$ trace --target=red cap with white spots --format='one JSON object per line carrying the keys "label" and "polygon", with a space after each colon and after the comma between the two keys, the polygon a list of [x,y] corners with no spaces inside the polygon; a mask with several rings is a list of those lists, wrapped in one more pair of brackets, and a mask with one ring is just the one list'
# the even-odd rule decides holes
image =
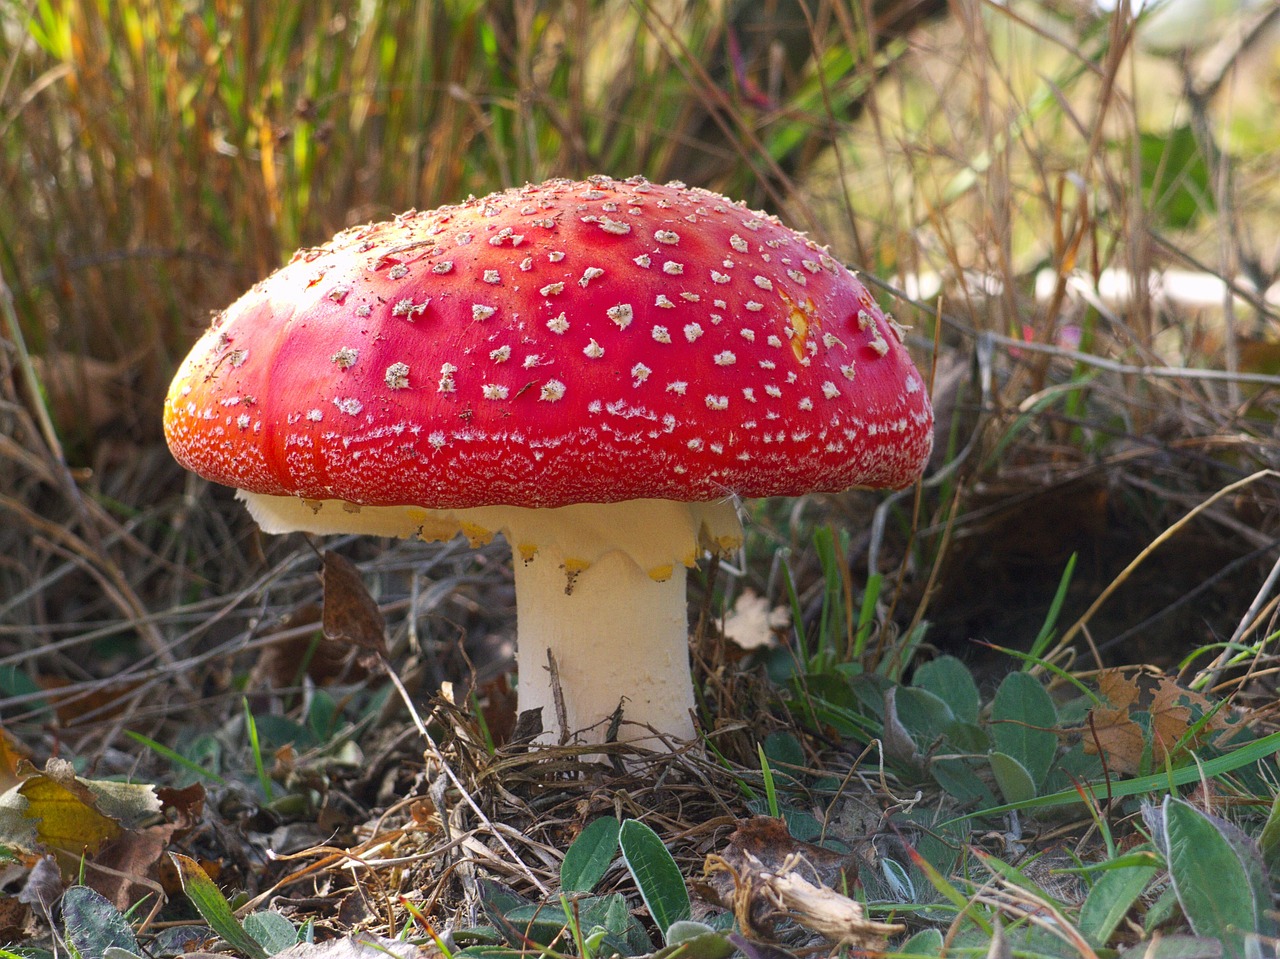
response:
{"label": "red cap with white spots", "polygon": [[535,507],[642,499],[693,501],[907,485],[919,475],[930,453],[933,410],[896,327],[853,274],[806,237],[717,194],[678,185],[593,178],[585,182],[554,181],[345,231],[321,248],[305,250],[218,316],[182,366],[165,403],[165,434],[178,461],[204,477],[251,492],[363,504],[461,508],[495,504]]}

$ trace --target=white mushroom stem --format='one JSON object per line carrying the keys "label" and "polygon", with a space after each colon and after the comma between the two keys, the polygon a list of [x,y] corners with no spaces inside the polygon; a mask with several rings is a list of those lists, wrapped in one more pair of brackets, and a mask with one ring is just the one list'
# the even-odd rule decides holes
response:
{"label": "white mushroom stem", "polygon": [[[651,739],[653,731],[678,742],[696,737],[692,713],[696,703],[690,675],[685,567],[677,564],[664,582],[652,579],[623,551],[612,551],[574,577],[568,589],[563,557],[543,550],[530,562],[516,561],[518,702],[521,710],[541,708],[545,742],[558,742],[560,732],[579,733],[584,741],[599,742],[606,738],[610,717],[619,709],[626,724],[616,731],[621,740]],[[564,708],[563,727],[557,701],[558,694]]]}
{"label": "white mushroom stem", "polygon": [[[517,593],[517,657],[520,710],[542,707],[543,742],[605,740],[611,718],[621,704],[624,724],[618,731],[619,740],[652,739],[652,731],[673,741],[692,740],[694,696],[689,667],[686,573],[705,549],[725,554],[741,543],[741,528],[733,502],[683,503],[661,500],[635,500],[609,504],[579,504],[553,509],[498,506],[456,510],[429,510],[417,507],[357,507],[338,501],[308,502],[289,497],[241,494],[264,532],[360,533],[442,540],[461,532],[478,544],[501,531],[513,547]],[[560,726],[561,702],[566,726]]]}

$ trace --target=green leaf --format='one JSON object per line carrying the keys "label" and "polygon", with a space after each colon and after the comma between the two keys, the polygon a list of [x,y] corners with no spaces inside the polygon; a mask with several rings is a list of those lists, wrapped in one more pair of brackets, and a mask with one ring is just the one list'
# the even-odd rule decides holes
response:
{"label": "green leaf", "polygon": [[104,959],[108,948],[122,949],[137,955],[140,949],[130,925],[113,903],[91,888],[81,885],[74,885],[67,889],[61,901],[67,940],[82,959]]}
{"label": "green leaf", "polygon": [[1245,957],[1245,934],[1258,931],[1263,912],[1270,904],[1269,897],[1260,901],[1247,867],[1213,819],[1183,800],[1167,796],[1162,810],[1167,851],[1167,863],[1172,884],[1183,911],[1196,935],[1220,939],[1226,956]]}
{"label": "green leaf", "polygon": [[1057,716],[1053,701],[1040,683],[1032,676],[1021,672],[1009,674],[1001,684],[992,703],[992,734],[996,751],[1013,757],[1025,768],[1037,788],[1044,782],[1056,754],[1058,738],[1053,730]]}
{"label": "green leaf", "polygon": [[1135,865],[1109,870],[1103,873],[1091,887],[1081,910],[1078,926],[1080,931],[1091,944],[1098,948],[1104,947],[1115,930],[1123,920],[1159,869],[1153,865]]}
{"label": "green leaf", "polygon": [[290,920],[278,912],[271,910],[261,910],[246,916],[243,922],[243,928],[250,935],[272,956],[284,951],[299,943],[298,931]]}
{"label": "green leaf", "polygon": [[561,864],[561,887],[566,892],[590,892],[604,876],[613,860],[618,849],[620,823],[612,817],[600,817],[589,823],[577,837],[566,852]]}
{"label": "green leaf", "polygon": [[1036,795],[1036,784],[1024,765],[1015,758],[1003,752],[994,752],[988,757],[997,784],[1006,802],[1013,803],[1025,802],[1034,799]]}
{"label": "green leaf", "polygon": [[981,702],[978,688],[968,667],[955,656],[941,656],[916,668],[912,682],[913,686],[929,691],[946,703],[957,718],[967,723],[977,723]]}
{"label": "green leaf", "polygon": [[1280,872],[1280,795],[1277,795],[1272,805],[1266,822],[1261,832],[1258,843],[1266,865],[1273,874]]}
{"label": "green leaf", "polygon": [[955,716],[946,702],[935,694],[923,689],[912,687],[899,687],[896,691],[894,702],[898,719],[916,744],[923,752],[943,737],[946,731],[955,721]]}
{"label": "green leaf", "polygon": [[935,957],[942,954],[943,942],[943,936],[939,930],[930,928],[922,930],[913,935],[896,950],[899,955],[909,956]]}
{"label": "green leaf", "polygon": [[672,924],[668,931],[668,946],[655,954],[654,959],[727,959],[737,951],[725,933],[715,930],[704,923],[682,920]]}
{"label": "green leaf", "polygon": [[690,902],[683,878],[674,860],[656,833],[644,823],[629,819],[622,823],[619,840],[624,860],[652,917],[665,937],[668,929],[676,922],[690,917]]}
{"label": "green leaf", "polygon": [[1185,124],[1170,129],[1166,134],[1140,133],[1141,178],[1148,209],[1167,227],[1179,229],[1192,225],[1201,212],[1213,212],[1215,206],[1208,167],[1192,128]]}
{"label": "green leaf", "polygon": [[170,852],[170,856],[176,867],[185,893],[200,914],[217,935],[235,949],[243,953],[251,959],[269,959],[268,954],[261,944],[244,930],[238,921],[225,897],[196,861],[182,854]]}

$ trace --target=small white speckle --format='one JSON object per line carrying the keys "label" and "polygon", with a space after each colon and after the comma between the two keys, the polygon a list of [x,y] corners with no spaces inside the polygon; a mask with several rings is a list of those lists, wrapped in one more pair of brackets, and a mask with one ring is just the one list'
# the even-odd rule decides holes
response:
{"label": "small white speckle", "polygon": [[647,254],[642,254],[636,257],[632,260],[639,266],[646,269],[650,268],[651,264],[651,257]]}
{"label": "small white speckle", "polygon": [[755,331],[749,328],[742,328],[740,331],[740,335],[748,342],[754,342],[756,338],[756,334]]}
{"label": "small white speckle", "polygon": [[758,312],[764,309],[764,305],[755,301],[749,301],[744,304],[745,309],[754,312]]}
{"label": "small white speckle", "polygon": [[726,274],[713,270],[711,272],[711,278],[714,283],[721,284],[726,284],[730,282],[731,278]]}
{"label": "small white speckle", "polygon": [[399,301],[394,304],[392,311],[392,316],[402,316],[406,318],[411,322],[419,315],[423,314],[430,302],[429,298],[416,305],[412,299],[407,298]]}
{"label": "small white speckle", "polygon": [[331,356],[331,361],[340,369],[348,369],[355,364],[358,358],[358,350],[350,347],[342,347]]}
{"label": "small white speckle", "polygon": [[657,242],[669,245],[674,245],[679,243],[680,237],[676,232],[672,231],[659,230],[654,233],[654,238]]}
{"label": "small white speckle", "polygon": [[403,264],[399,263],[391,267],[387,274],[389,279],[396,280],[406,277],[409,273],[408,267]]}
{"label": "small white speckle", "polygon": [[356,309],[356,315],[362,318],[366,318],[370,316],[372,312],[372,307],[368,304],[361,304]]}
{"label": "small white speckle", "polygon": [[632,306],[629,304],[617,304],[606,311],[607,316],[621,329],[626,329],[632,321],[634,315]]}
{"label": "small white speckle", "polygon": [[836,399],[840,394],[839,388],[832,381],[825,381],[821,387],[825,398],[830,399]]}
{"label": "small white speckle", "polygon": [[350,287],[339,285],[330,290],[326,295],[330,300],[340,303],[350,292]]}
{"label": "small white speckle", "polygon": [[484,384],[482,387],[482,394],[485,399],[492,400],[502,400],[507,398],[509,391],[506,386],[499,384]]}
{"label": "small white speckle", "polygon": [[546,324],[549,330],[557,334],[562,334],[569,329],[569,325],[566,315],[563,311],[559,316],[551,318]]}
{"label": "small white speckle", "polygon": [[671,336],[666,326],[654,326],[652,330],[652,337],[656,342],[667,344],[671,343]]}
{"label": "small white speckle", "polygon": [[527,272],[531,270],[533,264],[532,257],[525,257],[519,264],[519,269],[522,271]]}
{"label": "small white speckle", "polygon": [[666,391],[674,393],[678,395],[685,395],[688,385],[686,381],[674,381],[667,384]]}
{"label": "small white speckle", "polygon": [[555,379],[547,380],[541,388],[540,395],[540,400],[544,401],[553,402],[560,400],[564,396],[566,389],[565,384]]}
{"label": "small white speckle", "polygon": [[661,308],[667,309],[674,308],[675,304],[664,294],[658,294],[655,300],[655,306]]}
{"label": "small white speckle", "polygon": [[335,397],[333,401],[334,405],[342,412],[353,416],[357,415],[363,410],[363,405],[357,398],[343,398]]}
{"label": "small white speckle", "polygon": [[745,399],[753,403],[758,401],[755,395],[754,388],[750,387],[744,387],[742,392]]}
{"label": "small white speckle", "polygon": [[889,351],[890,347],[887,341],[880,336],[877,330],[877,335],[871,340],[870,345],[877,354],[882,357],[886,355]]}
{"label": "small white speckle", "polygon": [[451,393],[455,391],[456,387],[453,375],[457,370],[456,366],[447,362],[442,364],[440,372],[441,374],[438,386],[438,392],[443,393]]}
{"label": "small white speckle", "polygon": [[663,272],[669,275],[679,275],[683,274],[684,270],[683,264],[673,261],[665,261],[662,267]]}
{"label": "small white speckle", "polygon": [[314,422],[320,422],[323,418],[323,411],[318,408],[311,408],[306,414],[307,420]]}
{"label": "small white speckle", "polygon": [[773,283],[766,277],[762,275],[757,275],[753,277],[754,284],[759,288],[763,290],[773,290]]}
{"label": "small white speckle", "polygon": [[709,409],[718,410],[723,410],[728,408],[728,396],[719,396],[708,394],[705,399],[706,404]]}
{"label": "small white speckle", "polygon": [[443,448],[446,442],[446,438],[444,433],[440,431],[434,431],[427,436],[428,443],[434,448],[437,449]]}
{"label": "small white speckle", "polygon": [[251,417],[246,413],[241,413],[236,419],[237,426],[242,429],[247,429],[251,422]]}
{"label": "small white speckle", "polygon": [[601,219],[596,223],[604,232],[616,235],[625,235],[631,233],[631,226],[627,223],[615,220],[606,217]]}
{"label": "small white speckle", "polygon": [[483,272],[482,278],[484,282],[491,284],[501,284],[501,279],[499,271],[495,269],[488,269]]}
{"label": "small white speckle", "polygon": [[841,366],[840,370],[846,379],[852,380],[855,378],[856,372],[855,366],[852,362],[848,364]]}
{"label": "small white speckle", "polygon": [[491,351],[489,355],[490,360],[496,363],[506,362],[511,357],[511,347],[508,345],[504,345]]}
{"label": "small white speckle", "polygon": [[460,246],[464,246],[470,244],[473,239],[473,235],[468,232],[464,232],[457,235],[455,241]]}
{"label": "small white speckle", "polygon": [[495,307],[479,304],[473,304],[472,309],[472,316],[474,321],[483,321],[488,319],[494,315],[496,311]]}
{"label": "small white speckle", "polygon": [[232,368],[238,368],[246,362],[248,355],[248,350],[244,349],[234,349],[227,356],[227,360]]}
{"label": "small white speckle", "polygon": [[802,265],[806,270],[812,274],[815,274],[819,272],[821,268],[819,264],[815,261],[810,259],[802,259]]}
{"label": "small white speckle", "polygon": [[709,313],[708,317],[713,325],[718,325],[724,321],[724,316],[718,313]]}
{"label": "small white speckle", "polygon": [[531,369],[541,365],[542,361],[540,354],[533,353],[526,356],[522,363],[522,367],[525,369]]}
{"label": "small white speckle", "polygon": [[392,389],[403,389],[408,387],[409,383],[408,375],[409,373],[409,366],[403,362],[398,362],[390,365],[385,372],[384,378],[387,386]]}
{"label": "small white speckle", "polygon": [[643,383],[651,374],[651,368],[642,363],[637,363],[631,368],[630,373],[633,378],[633,387],[637,387]]}
{"label": "small white speckle", "polygon": [[453,261],[447,260],[435,263],[431,268],[431,272],[434,274],[446,274],[452,271],[454,265]]}
{"label": "small white speckle", "polygon": [[703,440],[699,438],[692,438],[687,443],[687,447],[694,452],[699,451],[703,448],[705,444]]}
{"label": "small white speckle", "polygon": [[905,390],[907,394],[913,394],[919,391],[921,384],[914,376],[909,375],[905,382]]}
{"label": "small white speckle", "polygon": [[759,220],[752,218],[744,221],[743,225],[750,230],[757,231],[762,224]]}
{"label": "small white speckle", "polygon": [[766,339],[767,344],[772,347],[779,348],[783,345],[781,340],[778,336],[771,334]]}
{"label": "small white speckle", "polygon": [[599,400],[594,400],[589,403],[587,408],[589,413],[597,414],[603,411],[603,403]]}
{"label": "small white speckle", "polygon": [[595,339],[591,339],[583,351],[586,356],[595,359],[604,356],[604,349],[597,343]]}
{"label": "small white speckle", "polygon": [[695,322],[687,325],[682,329],[687,341],[691,343],[697,340],[703,334],[704,330],[700,324]]}
{"label": "small white speckle", "polygon": [[604,270],[597,267],[588,267],[584,272],[578,282],[581,287],[586,288],[591,281],[598,278],[604,274]]}
{"label": "small white speckle", "polygon": [[788,269],[787,272],[788,277],[801,286],[807,285],[807,278],[800,271],[793,269]]}
{"label": "small white speckle", "polygon": [[859,329],[864,330],[872,329],[875,325],[872,316],[864,309],[860,309],[857,314],[857,318]]}
{"label": "small white speckle", "polygon": [[686,291],[680,292],[680,297],[686,301],[695,303],[700,302],[700,295],[696,293]]}
{"label": "small white speckle", "polygon": [[803,397],[798,403],[798,408],[804,411],[811,411],[813,408],[813,401],[808,397]]}
{"label": "small white speckle", "polygon": [[838,345],[843,347],[844,345],[842,341],[832,333],[824,333],[822,338],[824,346],[825,346],[829,349],[833,349]]}
{"label": "small white speckle", "polygon": [[549,251],[548,256],[549,262],[556,263],[564,259],[566,254],[562,251]]}
{"label": "small white speckle", "polygon": [[564,282],[555,282],[542,287],[539,291],[542,296],[547,297],[560,294],[563,291],[565,284]]}
{"label": "small white speckle", "polygon": [[776,369],[776,364],[773,360],[761,359],[759,363],[760,368],[768,370]]}
{"label": "small white speckle", "polygon": [[726,350],[719,353],[715,354],[713,358],[716,365],[721,366],[728,366],[736,363],[736,355],[730,351]]}
{"label": "small white speckle", "polygon": [[766,394],[774,398],[781,398],[782,392],[778,386],[771,384],[764,387]]}
{"label": "small white speckle", "polygon": [[735,233],[730,238],[729,242],[733,249],[739,253],[746,253],[748,250],[748,244],[741,236]]}

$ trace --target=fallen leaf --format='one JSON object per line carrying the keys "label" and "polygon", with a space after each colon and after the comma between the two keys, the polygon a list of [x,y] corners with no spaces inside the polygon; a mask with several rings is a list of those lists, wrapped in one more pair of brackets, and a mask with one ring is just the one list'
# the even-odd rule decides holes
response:
{"label": "fallen leaf", "polygon": [[777,631],[790,625],[790,612],[788,608],[781,606],[771,608],[768,600],[747,587],[738,597],[731,612],[725,616],[723,630],[724,636],[744,650],[752,650],[777,644]]}
{"label": "fallen leaf", "polygon": [[[1104,670],[1098,677],[1099,692],[1110,705],[1093,707],[1082,730],[1085,751],[1090,754],[1103,754],[1113,771],[1126,774],[1142,772],[1146,762],[1159,767],[1240,726],[1231,722],[1225,710],[1214,712],[1215,704],[1199,693],[1182,687],[1169,677],[1122,669]],[[1192,737],[1188,735],[1193,727],[1209,716]]]}
{"label": "fallen leaf", "polygon": [[443,955],[438,949],[422,947],[400,940],[395,940],[367,933],[361,933],[349,938],[332,939],[319,943],[300,943],[275,955],[272,959],[385,959],[389,956],[395,959],[430,959]]}
{"label": "fallen leaf", "polygon": [[332,551],[326,551],[324,555],[323,582],[323,630],[326,638],[350,644],[383,656],[387,653],[385,638],[385,621],[378,606],[369,593],[356,567],[344,557]]}
{"label": "fallen leaf", "polygon": [[773,927],[778,920],[786,918],[821,936],[838,948],[848,946],[876,953],[883,952],[887,947],[889,937],[905,931],[906,926],[867,920],[861,903],[828,887],[817,885],[801,874],[804,861],[798,855],[776,870],[768,868],[751,853],[745,853],[742,861],[736,868],[719,856],[709,855],[703,870],[710,875],[724,871],[731,876],[734,885],[733,908],[739,927],[748,938],[759,940],[773,940]]}

